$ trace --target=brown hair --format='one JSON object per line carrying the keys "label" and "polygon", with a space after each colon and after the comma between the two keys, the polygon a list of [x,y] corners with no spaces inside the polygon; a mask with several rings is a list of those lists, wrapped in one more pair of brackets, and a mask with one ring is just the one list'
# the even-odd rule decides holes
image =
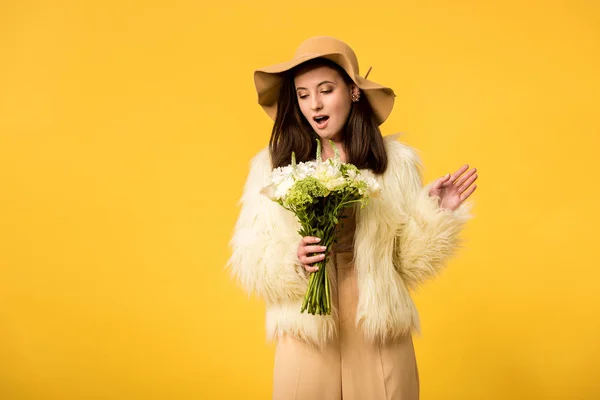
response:
{"label": "brown hair", "polygon": [[[277,112],[270,139],[269,146],[273,168],[281,167],[290,164],[293,151],[298,162],[308,161],[314,159],[318,136],[300,110],[295,89],[294,76],[299,67],[314,66],[328,66],[336,70],[348,85],[353,83],[344,70],[331,60],[321,58],[317,58],[306,62],[282,74],[283,78],[277,104]],[[384,173],[387,168],[388,160],[382,136],[371,106],[364,95],[360,100],[352,103],[350,114],[343,129],[343,143],[347,156],[347,162],[354,164],[360,169],[367,168],[378,174]]]}

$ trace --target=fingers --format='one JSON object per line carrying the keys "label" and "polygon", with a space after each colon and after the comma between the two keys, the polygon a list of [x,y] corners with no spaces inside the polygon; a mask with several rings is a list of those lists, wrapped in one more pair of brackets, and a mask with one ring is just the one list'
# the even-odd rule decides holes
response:
{"label": "fingers", "polygon": [[478,175],[476,174],[474,175],[473,175],[468,179],[461,185],[458,188],[459,193],[462,193],[466,191],[473,182],[477,179]]}
{"label": "fingers", "polygon": [[302,265],[305,270],[310,273],[318,271],[319,267],[318,266],[314,266],[314,267],[310,265]]}
{"label": "fingers", "polygon": [[[440,178],[443,182],[441,186],[444,187],[448,187],[452,185],[456,185],[457,187],[461,185],[474,174],[478,169],[474,168],[465,173],[469,167],[469,165],[465,164],[454,173],[452,174],[448,180],[444,179],[449,175],[443,176],[445,177]],[[463,175],[461,174],[466,173]]]}
{"label": "fingers", "polygon": [[318,243],[322,240],[319,238],[310,236],[306,236],[302,238],[302,243],[305,245],[313,244],[316,243]]}
{"label": "fingers", "polygon": [[[327,250],[327,247],[316,244],[322,240],[319,238],[314,237],[306,236],[308,237],[303,237],[299,245],[297,256],[303,267],[307,272],[314,272],[318,270],[318,266],[310,265],[321,261],[325,258],[325,254],[314,254],[317,253],[321,253]],[[313,254],[310,257],[309,254]]]}
{"label": "fingers", "polygon": [[477,185],[474,185],[460,195],[461,202],[465,200],[474,192],[477,187]]}
{"label": "fingers", "polygon": [[[473,175],[476,173],[477,169],[473,168],[466,173],[457,180],[454,184],[461,190],[461,185],[463,185],[470,179],[471,179],[462,190],[463,192],[477,177],[477,175]],[[475,178],[472,177],[474,176]]]}
{"label": "fingers", "polygon": [[301,248],[302,253],[306,255],[307,255],[310,253],[316,253],[323,252],[328,248],[324,246],[314,245],[308,245],[310,246],[305,246]]}
{"label": "fingers", "polygon": [[450,176],[450,174],[446,174],[446,175],[436,180],[432,188],[433,189],[440,189],[445,186],[447,186],[447,181]]}
{"label": "fingers", "polygon": [[451,175],[450,180],[450,182],[454,182],[470,167],[468,166],[470,165],[466,164],[464,165]]}
{"label": "fingers", "polygon": [[299,258],[307,255],[310,253],[316,253],[326,251],[327,247],[314,244],[309,244],[317,242],[309,237],[304,237],[299,245],[297,254]]}
{"label": "fingers", "polygon": [[304,264],[313,264],[321,261],[325,258],[325,254],[317,254],[319,255],[309,256],[304,255],[298,258]]}

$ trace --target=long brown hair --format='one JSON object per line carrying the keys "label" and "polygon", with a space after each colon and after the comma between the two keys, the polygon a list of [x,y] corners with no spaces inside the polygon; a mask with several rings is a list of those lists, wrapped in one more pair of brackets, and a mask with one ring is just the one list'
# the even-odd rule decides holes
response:
{"label": "long brown hair", "polygon": [[[294,77],[298,67],[304,67],[308,64],[316,66],[328,66],[336,70],[348,85],[353,83],[345,71],[335,63],[327,59],[317,58],[306,62],[282,74],[283,79],[278,98],[276,117],[272,131],[269,146],[273,168],[281,167],[290,164],[293,151],[298,162],[313,160],[315,156],[318,136],[300,110],[295,89]],[[351,163],[362,169],[367,168],[378,174],[384,173],[387,168],[388,160],[382,135],[378,125],[375,120],[373,109],[363,94],[358,102],[353,102],[349,116],[343,129],[342,139],[347,156],[347,162]]]}

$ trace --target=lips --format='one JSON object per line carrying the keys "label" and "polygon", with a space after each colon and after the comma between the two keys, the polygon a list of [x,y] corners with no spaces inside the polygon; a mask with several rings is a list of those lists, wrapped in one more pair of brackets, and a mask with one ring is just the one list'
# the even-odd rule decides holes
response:
{"label": "lips", "polygon": [[329,116],[325,115],[316,115],[318,116],[314,116],[313,119],[316,123],[318,128],[320,129],[324,129],[327,125],[328,124]]}

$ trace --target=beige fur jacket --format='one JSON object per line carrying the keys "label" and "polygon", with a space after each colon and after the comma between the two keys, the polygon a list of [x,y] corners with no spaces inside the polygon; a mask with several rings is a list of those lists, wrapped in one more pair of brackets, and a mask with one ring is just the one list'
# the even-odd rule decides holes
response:
{"label": "beige fur jacket", "polygon": [[[419,316],[408,291],[427,279],[436,275],[462,244],[459,235],[466,221],[472,217],[469,212],[473,204],[465,201],[454,212],[438,206],[439,197],[429,197],[429,189],[433,182],[423,187],[421,161],[415,150],[398,140],[398,135],[384,137],[388,158],[388,168],[385,173],[376,177],[382,188],[381,196],[372,199],[364,209],[357,209],[354,254],[359,296],[355,323],[367,339],[385,341],[414,330],[419,331]],[[308,279],[297,257],[297,251],[300,240],[299,224],[292,213],[258,192],[268,182],[271,166],[268,148],[264,148],[252,159],[249,175],[240,201],[241,209],[230,244],[232,253],[227,265],[232,275],[248,293],[255,294],[264,299],[267,307],[266,324],[268,340],[273,340],[285,332],[319,346],[325,346],[337,333],[336,312],[323,316],[300,313],[301,306],[307,287]]]}

